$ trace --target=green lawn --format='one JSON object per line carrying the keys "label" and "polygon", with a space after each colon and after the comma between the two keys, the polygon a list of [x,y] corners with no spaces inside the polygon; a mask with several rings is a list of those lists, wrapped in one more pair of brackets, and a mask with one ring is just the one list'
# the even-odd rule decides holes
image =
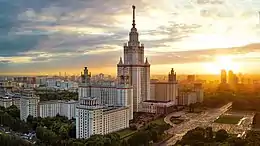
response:
{"label": "green lawn", "polygon": [[166,124],[164,121],[164,116],[163,118],[159,118],[153,121],[149,122],[149,124],[155,124],[162,125]]}
{"label": "green lawn", "polygon": [[223,115],[225,116],[221,116],[214,122],[218,123],[227,124],[237,124],[240,120],[241,118],[242,120],[243,116],[239,116],[227,115]]}

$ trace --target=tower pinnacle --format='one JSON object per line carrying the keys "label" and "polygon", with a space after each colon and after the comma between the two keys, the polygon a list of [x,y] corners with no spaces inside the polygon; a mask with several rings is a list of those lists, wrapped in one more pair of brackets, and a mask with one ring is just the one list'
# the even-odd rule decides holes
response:
{"label": "tower pinnacle", "polygon": [[133,23],[132,24],[133,28],[135,28],[135,24],[136,26],[135,21],[135,6],[134,5],[132,6],[133,12]]}

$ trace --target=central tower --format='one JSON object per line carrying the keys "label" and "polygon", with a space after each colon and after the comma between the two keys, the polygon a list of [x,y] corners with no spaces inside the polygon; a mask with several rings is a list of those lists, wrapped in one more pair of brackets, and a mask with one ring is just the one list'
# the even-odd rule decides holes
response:
{"label": "central tower", "polygon": [[129,78],[129,82],[133,87],[133,109],[136,113],[137,112],[141,111],[141,107],[142,101],[151,99],[150,98],[150,63],[149,65],[147,58],[144,62],[144,45],[142,44],[140,45],[139,39],[139,35],[136,27],[135,18],[135,6],[132,6],[133,14],[132,26],[131,30],[129,34],[129,42],[124,44],[124,56],[123,61],[121,57],[120,56],[120,60],[117,66],[117,76],[118,78],[123,75],[128,74]]}

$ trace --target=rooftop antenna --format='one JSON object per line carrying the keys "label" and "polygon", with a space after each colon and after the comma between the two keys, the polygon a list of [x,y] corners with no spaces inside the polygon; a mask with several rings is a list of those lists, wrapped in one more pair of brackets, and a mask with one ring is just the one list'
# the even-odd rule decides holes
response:
{"label": "rooftop antenna", "polygon": [[135,24],[136,26],[135,21],[135,7],[136,6],[132,5],[133,13],[133,25],[132,23],[133,28],[135,28]]}

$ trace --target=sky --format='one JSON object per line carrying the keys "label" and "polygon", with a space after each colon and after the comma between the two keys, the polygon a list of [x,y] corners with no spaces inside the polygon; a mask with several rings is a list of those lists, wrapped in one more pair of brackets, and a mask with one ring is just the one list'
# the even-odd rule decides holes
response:
{"label": "sky", "polygon": [[256,73],[260,71],[259,64],[260,66],[260,28],[258,12],[260,9],[260,0],[254,0],[146,0],[0,0],[0,74],[57,74],[60,72],[70,74],[79,74],[83,69],[87,65],[92,73],[97,73],[116,74],[116,65],[123,54],[123,44],[128,41],[128,35],[131,28],[132,10],[132,5],[136,5],[136,24],[139,34],[140,42],[144,44],[145,48],[145,53],[151,65],[151,74],[167,74],[170,68],[174,68],[178,74],[212,74],[219,73],[219,69],[231,69],[236,72],[249,73]]}

